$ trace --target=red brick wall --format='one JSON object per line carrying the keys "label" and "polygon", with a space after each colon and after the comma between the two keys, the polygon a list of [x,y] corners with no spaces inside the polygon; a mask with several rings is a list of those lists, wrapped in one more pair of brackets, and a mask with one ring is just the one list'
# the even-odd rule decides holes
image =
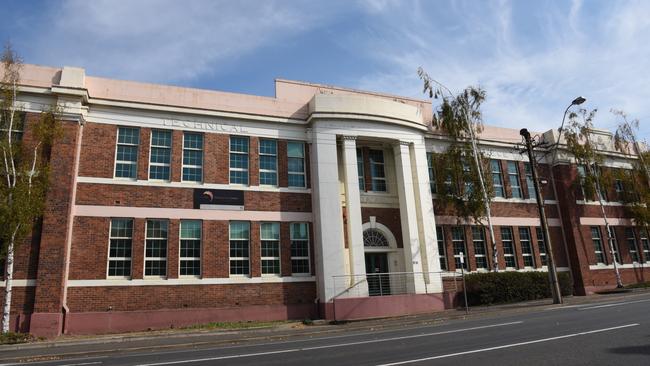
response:
{"label": "red brick wall", "polygon": [[111,178],[114,176],[114,162],[116,149],[117,131],[117,126],[112,125],[87,122],[84,126],[84,135],[82,141],[79,171],[80,176]]}
{"label": "red brick wall", "polygon": [[112,311],[131,311],[165,309],[231,307],[261,305],[312,303],[316,297],[315,282],[298,283],[215,285],[152,286],[96,287],[73,287],[68,290],[68,306],[72,312]]}
{"label": "red brick wall", "polygon": [[362,222],[365,223],[370,221],[370,216],[376,216],[376,222],[387,226],[395,237],[399,248],[403,247],[402,229],[401,226],[400,212],[399,208],[378,208],[362,207],[361,210],[362,218]]}

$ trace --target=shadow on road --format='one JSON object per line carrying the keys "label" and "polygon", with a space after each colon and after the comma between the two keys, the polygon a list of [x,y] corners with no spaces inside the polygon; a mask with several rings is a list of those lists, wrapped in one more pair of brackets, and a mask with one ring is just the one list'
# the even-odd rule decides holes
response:
{"label": "shadow on road", "polygon": [[650,344],[642,346],[619,347],[615,348],[609,349],[608,352],[618,354],[633,354],[650,355]]}

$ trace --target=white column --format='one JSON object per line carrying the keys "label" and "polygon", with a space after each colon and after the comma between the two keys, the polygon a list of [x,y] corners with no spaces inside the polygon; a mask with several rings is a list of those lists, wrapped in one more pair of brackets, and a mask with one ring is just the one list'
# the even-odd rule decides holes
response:
{"label": "white column", "polygon": [[442,292],[442,279],[439,273],[441,271],[438,253],[437,238],[437,234],[435,228],[435,217],[429,179],[426,149],[424,139],[415,143],[410,147],[414,186],[416,206],[420,236],[420,247],[423,264],[422,268],[424,272],[428,272],[424,280],[427,282],[426,289],[428,293],[438,293]]}
{"label": "white column", "polygon": [[344,177],[347,220],[347,235],[349,251],[351,281],[350,285],[355,287],[353,293],[363,296],[368,296],[368,287],[364,277],[365,273],[365,260],[362,225],[362,216],[361,211],[356,148],[356,137],[352,136],[343,136],[343,151]]}
{"label": "white column", "polygon": [[339,186],[336,136],[322,129],[314,128],[312,138],[311,162],[312,172],[312,201],[314,232],[314,242],[318,293],[319,301],[323,303],[331,302],[337,291],[335,284],[334,276],[345,274],[342,215],[340,190]]}
{"label": "white column", "polygon": [[[394,146],[394,150],[396,171],[396,177],[399,200],[401,225],[403,238],[404,260],[407,272],[422,272],[422,266],[421,251],[417,213],[412,174],[409,143],[405,142],[401,142]],[[413,282],[408,284],[409,291],[415,293],[425,293],[426,291],[424,280],[422,276],[414,275]]]}

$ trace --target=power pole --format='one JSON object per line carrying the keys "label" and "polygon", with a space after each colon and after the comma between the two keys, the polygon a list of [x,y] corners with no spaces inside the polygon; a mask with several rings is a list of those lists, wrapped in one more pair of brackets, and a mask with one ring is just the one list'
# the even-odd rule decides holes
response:
{"label": "power pole", "polygon": [[539,180],[537,172],[536,160],[534,154],[534,146],[529,131],[525,128],[520,130],[520,134],[524,138],[531,168],[532,177],[536,198],[544,239],[544,243],[546,247],[549,279],[554,304],[562,304],[562,299],[561,292],[559,286],[551,240],[546,217],[543,198],[539,185]]}

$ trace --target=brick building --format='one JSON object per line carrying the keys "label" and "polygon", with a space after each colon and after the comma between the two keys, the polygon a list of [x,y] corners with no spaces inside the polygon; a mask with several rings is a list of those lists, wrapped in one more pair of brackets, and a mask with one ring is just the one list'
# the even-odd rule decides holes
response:
{"label": "brick building", "polygon": [[[467,255],[466,271],[485,271],[492,266],[492,246],[486,232],[471,223],[463,225],[436,206],[436,186],[431,184],[428,154],[446,148],[445,136],[430,128],[432,105],[427,101],[277,79],[275,97],[262,97],[90,77],[81,69],[26,65],[22,71],[19,102],[25,113],[24,138],[28,138],[41,110],[54,103],[64,108],[64,134],[51,151],[52,181],[42,221],[17,251],[11,328],[41,335],[100,333],[186,325],[210,321],[321,318],[345,319],[432,311],[450,305],[449,283],[444,278],[460,269],[460,251]],[[558,270],[571,273],[577,295],[615,284],[611,253],[605,248],[604,221],[595,202],[586,201],[574,184],[578,171],[562,151],[539,166],[546,179],[553,173],[556,182],[543,187]],[[492,157],[490,175],[496,191],[492,212],[501,269],[526,271],[545,270],[546,259],[527,160],[514,146],[521,141],[518,131],[489,126],[482,132],[480,147]],[[614,225],[621,271],[625,283],[644,281],[650,257],[647,233],[635,228],[616,199],[616,187],[611,187],[607,209]],[[594,131],[606,150],[608,166],[627,168],[630,162],[611,148],[611,133]],[[552,143],[554,136],[551,130],[544,135]]]}

